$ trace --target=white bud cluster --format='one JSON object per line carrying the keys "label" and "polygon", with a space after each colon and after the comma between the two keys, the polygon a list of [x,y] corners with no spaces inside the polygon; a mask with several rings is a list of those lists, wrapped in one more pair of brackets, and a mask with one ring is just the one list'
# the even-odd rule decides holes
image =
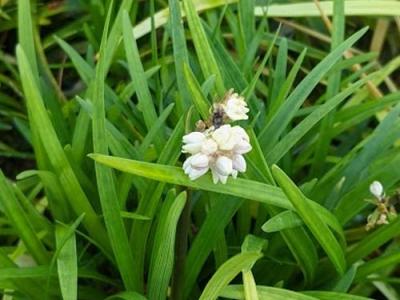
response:
{"label": "white bud cluster", "polygon": [[222,104],[223,109],[226,114],[232,121],[243,120],[247,120],[248,118],[247,114],[249,111],[249,107],[248,109],[247,104],[242,96],[240,96],[236,93],[230,93],[226,99]]}
{"label": "white bud cluster", "polygon": [[[252,149],[250,144],[249,137],[244,129],[239,126],[232,126],[228,124],[220,125],[215,124],[210,126],[208,129],[202,132],[197,131],[189,133],[183,137],[183,143],[182,152],[192,154],[186,160],[183,165],[184,172],[188,175],[191,180],[195,180],[205,174],[211,169],[214,184],[220,182],[225,184],[229,176],[236,178],[239,172],[246,172],[246,162],[243,155]],[[223,108],[224,115],[232,121],[248,119],[247,112],[249,111],[243,98],[236,93],[229,91],[224,102],[219,105]]]}

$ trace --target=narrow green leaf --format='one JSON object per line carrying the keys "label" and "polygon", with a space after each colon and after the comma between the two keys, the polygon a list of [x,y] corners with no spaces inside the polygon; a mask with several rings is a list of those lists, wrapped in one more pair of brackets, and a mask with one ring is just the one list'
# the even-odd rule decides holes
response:
{"label": "narrow green leaf", "polygon": [[276,40],[279,34],[279,28],[276,33],[274,38],[270,44],[268,50],[265,55],[256,72],[248,86],[242,95],[246,98],[250,98],[254,91],[257,83],[258,82],[261,75],[264,70],[266,64],[271,54],[276,42]]}
{"label": "narrow green leaf", "polygon": [[[295,18],[304,17],[321,17],[321,13],[316,5],[312,2],[289,3],[276,3],[266,6],[256,6],[254,10],[255,17],[265,17],[266,10],[269,17],[291,17]],[[378,2],[370,2],[370,0],[345,0],[345,16],[398,16],[400,13],[400,4],[395,0],[385,0],[385,6]],[[205,0],[200,2],[196,2],[198,11],[204,11],[231,3],[237,2],[239,0]],[[138,38],[142,37],[151,32],[151,17],[145,19],[133,28],[134,36]],[[156,20],[157,18],[156,28],[163,26],[168,20],[168,7],[159,11],[155,15]],[[333,8],[332,1],[322,1],[321,6],[325,14],[329,16],[333,14]]]}
{"label": "narrow green leaf", "polygon": [[355,275],[357,271],[357,265],[353,264],[342,277],[341,275],[336,282],[332,282],[335,283],[331,289],[334,292],[338,292],[347,293],[351,286],[352,286]]}
{"label": "narrow green leaf", "polygon": [[[139,279],[142,286],[144,283],[144,274],[145,258],[148,238],[152,223],[150,220],[145,222],[138,220],[134,220],[131,231],[130,240],[131,246],[136,250],[133,252],[134,258],[134,269],[141,274]],[[143,191],[143,195],[140,200],[136,213],[147,216],[153,219],[155,215],[160,202],[162,198],[162,194],[166,183],[151,182]],[[182,116],[175,127],[175,128],[159,156],[158,161],[159,163],[168,164],[175,164],[179,157],[180,153],[181,138],[184,133],[184,116]]]}
{"label": "narrow green leaf", "polygon": [[36,55],[33,30],[33,24],[31,14],[31,0],[22,0],[18,2],[18,40],[20,45],[24,49],[32,70],[32,74],[38,74],[37,56]]}
{"label": "narrow green leaf", "polygon": [[172,41],[174,60],[175,71],[176,75],[178,88],[185,104],[185,108],[182,108],[182,114],[189,106],[191,101],[186,83],[184,79],[184,72],[183,65],[189,65],[188,51],[187,50],[184,29],[183,24],[181,20],[181,13],[180,2],[177,0],[168,0],[169,7],[170,13],[170,17],[169,21],[171,26],[172,36]]}
{"label": "narrow green leaf", "polygon": [[159,131],[162,130],[163,125],[164,125],[166,120],[171,113],[174,107],[174,103],[172,103],[167,107],[166,107],[160,115],[156,122],[153,125],[143,140],[138,150],[140,154],[144,157],[145,153],[148,149],[152,142],[155,141]]}
{"label": "narrow green leaf", "polygon": [[[252,265],[242,270],[243,285],[244,289],[245,299],[248,300],[259,300],[255,281],[252,271],[251,272]],[[241,249],[242,253],[251,252],[257,252],[261,254],[266,244],[266,240],[257,237],[253,235],[247,235],[243,243],[242,244]]]}
{"label": "narrow green leaf", "polygon": [[295,212],[291,211],[285,211],[283,212],[278,214],[269,219],[262,227],[262,230],[268,233],[280,231],[286,229],[298,227],[303,225],[304,224],[302,220]]}
{"label": "narrow green leaf", "polygon": [[398,229],[400,225],[400,219],[399,217],[389,224],[382,226],[378,229],[373,232],[363,239],[356,245],[350,250],[346,258],[349,264],[352,264],[361,259],[365,257],[396,236],[398,236]]}
{"label": "narrow green leaf", "polygon": [[[20,44],[20,47],[26,51],[27,58],[28,63],[32,71],[32,80],[36,80],[36,84],[39,85],[39,77],[37,59],[35,48],[33,29],[33,25],[31,13],[31,5],[29,0],[23,0],[18,2],[18,40]],[[47,166],[48,161],[47,161],[44,147],[40,139],[37,127],[32,126],[30,127],[32,136],[31,138],[36,160],[38,165],[38,169],[45,169]],[[28,106],[27,111],[30,121],[32,118],[32,113]]]}
{"label": "narrow green leaf", "polygon": [[[108,156],[96,154],[92,154],[88,156],[96,161],[105,165],[119,170],[125,172],[164,182],[225,194],[239,197],[287,209],[294,210],[293,206],[280,189],[274,186],[255,181],[237,178],[238,179],[228,179],[227,184],[214,184],[210,175],[204,176],[194,181],[192,181],[186,176],[181,168],[171,166],[149,163]],[[335,217],[326,209],[313,201],[309,201],[309,205],[311,205],[313,210],[330,226],[339,232],[341,227]]]}
{"label": "narrow green leaf", "polygon": [[222,265],[216,272],[209,281],[203,291],[199,299],[200,300],[212,300],[217,299],[220,294],[225,287],[244,269],[248,268],[256,262],[263,255],[258,252],[247,252],[238,254],[231,258]]}
{"label": "narrow green leaf", "polygon": [[255,281],[254,277],[251,271],[249,270],[247,270],[242,272],[243,283],[244,291],[244,295],[245,295],[244,299],[247,300],[257,300],[259,299]]}
{"label": "narrow green leaf", "polygon": [[343,251],[341,247],[327,226],[317,214],[315,214],[309,200],[307,200],[303,194],[284,172],[275,165],[272,168],[272,173],[275,179],[281,187],[288,198],[292,203],[299,215],[318,241],[329,257],[339,274],[343,274],[345,272],[346,264]]}
{"label": "narrow green leaf", "polygon": [[[363,169],[368,166],[374,159],[386,149],[392,145],[394,140],[399,136],[396,131],[391,133],[391,129],[395,128],[399,124],[398,120],[400,113],[400,104],[397,104],[384,119],[375,129],[373,133],[367,141],[363,149],[360,153],[349,165],[343,173],[343,175],[346,179],[345,183],[343,187],[343,191],[345,191],[354,184],[356,180],[360,179]],[[389,139],[388,137],[394,137]]]}
{"label": "narrow green leaf", "polygon": [[151,218],[136,213],[124,211],[121,211],[121,216],[124,218],[130,219],[143,220],[151,220]]}
{"label": "narrow green leaf", "polygon": [[58,220],[65,222],[67,222],[70,210],[68,206],[68,201],[66,196],[58,180],[56,175],[52,172],[48,171],[41,171],[31,170],[29,171],[25,171],[19,174],[16,179],[19,179],[28,176],[37,175],[40,179],[46,189],[46,193],[48,194],[49,206],[54,217]]}
{"label": "narrow green leaf", "polygon": [[250,43],[254,33],[255,29],[255,21],[254,12],[255,0],[240,0],[238,1],[239,11],[239,22],[242,34],[243,34],[245,44],[249,44]]}
{"label": "narrow green leaf", "polygon": [[[103,30],[103,34],[108,35],[108,44],[106,49],[104,58],[105,62],[105,69],[108,70],[111,66],[114,54],[121,41],[122,22],[121,22],[123,11],[130,11],[131,8],[134,1],[132,0],[124,0],[118,5],[119,9],[114,19],[114,22],[111,28],[110,32],[108,32],[108,27],[106,31]],[[108,11],[112,13],[112,8]],[[111,7],[113,6],[108,6]]]}
{"label": "narrow green leaf", "polygon": [[212,75],[216,75],[216,92],[221,96],[225,93],[225,89],[221,74],[217,63],[211,48],[205,32],[202,26],[200,18],[197,13],[196,8],[191,0],[184,0],[183,5],[185,9],[187,20],[192,36],[199,62],[203,72],[205,79]]}
{"label": "narrow green leaf", "polygon": [[[313,176],[321,174],[331,142],[331,137],[329,134],[330,128],[332,127],[334,118],[334,113],[332,112],[322,121],[319,133],[320,137],[315,148],[315,155],[312,166],[311,172]],[[344,7],[345,0],[335,0],[333,3],[333,23],[331,45],[331,49],[332,51],[342,43],[344,39],[345,24]],[[340,92],[341,78],[341,71],[339,70],[329,75],[326,96],[328,100]]]}
{"label": "narrow green leaf", "polygon": [[193,287],[194,286],[203,266],[211,252],[216,247],[221,231],[222,233],[236,212],[242,204],[243,200],[235,198],[212,194],[210,195],[215,203],[211,208],[206,217],[190,248],[188,253],[184,272],[185,276],[184,283],[184,299],[188,298]]}
{"label": "narrow green leaf", "polygon": [[357,105],[346,108],[339,111],[335,114],[335,119],[334,123],[338,124],[332,128],[330,134],[335,137],[344,131],[362,122],[367,119],[397,103],[400,96],[400,92],[395,92],[383,97],[378,101],[371,101]]}
{"label": "narrow green leaf", "polygon": [[[102,210],[110,243],[116,260],[117,265],[125,286],[127,290],[141,290],[138,279],[139,275],[137,271],[132,269],[133,263],[133,259],[124,222],[121,215],[115,183],[112,170],[102,165],[95,163],[96,176]],[[107,55],[105,51],[107,48],[107,30],[111,15],[111,10],[109,10],[100,48],[100,59],[96,69],[96,74],[93,86],[92,102],[94,107],[92,124],[93,126],[93,150],[98,153],[107,154],[108,150],[105,115],[105,94],[106,62],[103,58]],[[128,15],[124,15],[125,22],[129,24]],[[132,55],[136,54],[130,49],[132,52],[126,51]],[[142,75],[143,71],[138,77]]]}
{"label": "narrow green leaf", "polygon": [[[260,299],[283,300],[287,299],[294,300],[315,300],[319,299],[311,296],[304,295],[300,293],[285,289],[278,288],[274,287],[261,286],[257,286],[257,290],[259,298]],[[220,296],[231,299],[244,299],[243,294],[244,290],[242,285],[228,285],[223,291]]]}
{"label": "narrow green leaf", "polygon": [[12,225],[18,233],[18,235],[22,240],[26,246],[30,253],[34,258],[38,264],[45,264],[49,262],[49,257],[44,246],[38,237],[25,213],[19,203],[13,191],[7,182],[7,180],[2,171],[0,169],[0,202],[3,209],[7,217]]}
{"label": "narrow green leaf", "polygon": [[57,258],[57,267],[58,277],[62,294],[63,300],[73,300],[77,299],[78,281],[78,274],[77,255],[75,234],[74,233],[67,238],[66,242],[62,245],[59,243],[66,238],[66,234],[68,233],[68,229],[61,225],[57,225],[55,231],[56,235],[57,247],[61,248],[61,249]]}
{"label": "narrow green leaf", "polygon": [[282,138],[272,149],[267,155],[268,161],[272,164],[277,163],[299,140],[317,123],[355,91],[359,89],[368,79],[363,79],[353,84],[348,88],[335,96],[324,104],[318,107],[301,122],[293,129]]}
{"label": "narrow green leaf", "polygon": [[187,64],[184,64],[183,68],[185,79],[187,83],[187,86],[191,94],[191,99],[196,108],[203,120],[207,120],[209,118],[210,114],[210,107],[211,107],[207,99],[203,93],[200,84],[199,84],[190,68]]}
{"label": "narrow green leaf", "polygon": [[150,299],[165,299],[167,295],[167,290],[172,272],[174,261],[175,238],[176,232],[176,228],[178,221],[186,202],[186,192],[182,192],[176,197],[169,197],[163,205],[159,214],[159,219],[155,234],[153,248],[151,256],[148,286],[148,295]]}
{"label": "narrow green leaf", "polygon": [[289,96],[276,113],[260,133],[259,136],[260,142],[266,151],[270,150],[292,119],[296,112],[314,88],[330,69],[340,58],[343,52],[352,46],[367,30],[367,27],[353,34],[353,35],[340,45],[320,62],[301,82]]}
{"label": "narrow green leaf", "polygon": [[126,55],[128,62],[129,72],[133,83],[134,83],[137,96],[139,101],[140,109],[142,111],[146,127],[150,130],[152,126],[157,120],[157,116],[153,101],[148,87],[146,78],[143,67],[141,62],[139,53],[136,42],[130,30],[131,26],[128,13],[123,11],[122,23],[125,49]]}
{"label": "narrow green leaf", "polygon": [[[14,289],[15,288],[32,299],[38,300],[42,299],[42,296],[44,292],[43,286],[37,283],[38,282],[29,276],[25,279],[13,280],[12,284]],[[0,247],[0,264],[1,268],[0,271],[0,278],[2,274],[5,278],[3,279],[11,280],[10,273],[17,271],[25,271],[26,268],[21,268],[16,265],[7,255]],[[9,272],[6,271],[9,270]]]}
{"label": "narrow green leaf", "polygon": [[105,230],[99,218],[93,209],[81,187],[71,167],[55,132],[43,103],[39,90],[36,84],[26,56],[22,48],[18,45],[17,50],[17,58],[23,84],[23,88],[27,98],[27,103],[28,109],[32,111],[31,120],[32,126],[38,129],[42,142],[46,143],[46,152],[49,159],[56,172],[61,184],[66,192],[70,204],[77,215],[81,215],[83,211],[86,215],[83,223],[92,236],[104,249],[108,250],[109,246],[105,236]]}
{"label": "narrow green leaf", "polygon": [[[271,100],[269,104],[273,106],[275,101],[277,101],[279,93],[280,92],[285,81],[286,75],[287,64],[288,56],[288,44],[286,38],[283,38],[280,40],[278,54],[276,59],[276,63],[275,67],[273,71],[273,84],[270,95]],[[280,103],[275,105],[279,108]]]}
{"label": "narrow green leaf", "polygon": [[374,299],[370,298],[349,294],[335,292],[321,291],[305,291],[307,292],[303,292],[303,294],[311,296],[321,300],[335,300],[339,299],[344,300],[372,300]]}
{"label": "narrow green leaf", "polygon": [[[371,3],[366,0],[358,1],[360,0],[344,0],[345,7],[344,12],[346,16],[383,16],[398,15],[400,12],[400,6],[398,1],[385,1],[385,5],[380,5],[383,3],[377,3],[375,2]],[[321,13],[318,7],[312,2],[305,2],[293,3],[285,3],[272,5],[268,7],[268,15],[271,17],[281,16],[279,17],[320,17]],[[333,15],[333,1],[321,1],[320,5],[325,15],[329,16]],[[255,8],[254,12],[256,16],[264,16],[266,7],[260,6]]]}
{"label": "narrow green leaf", "polygon": [[400,253],[394,253],[390,254],[386,254],[370,260],[363,264],[358,267],[355,278],[355,281],[361,281],[365,279],[370,275],[381,270],[391,266],[395,266],[399,264],[400,262]]}
{"label": "narrow green leaf", "polygon": [[262,180],[269,184],[275,185],[275,183],[271,173],[270,168],[266,160],[261,148],[254,130],[251,129],[247,131],[250,139],[250,143],[253,148],[247,155],[247,160],[249,163],[249,167],[256,169],[257,172],[261,174]]}
{"label": "narrow green leaf", "polygon": [[115,295],[109,296],[111,297],[106,298],[106,300],[118,299],[129,300],[146,300],[147,298],[140,294],[135,292],[131,292],[130,291],[126,292],[122,292]]}
{"label": "narrow green leaf", "polygon": [[304,59],[307,52],[307,48],[305,48],[298,57],[290,71],[286,79],[282,85],[278,95],[276,99],[271,99],[272,101],[271,105],[269,108],[268,118],[272,118],[280,107],[281,107],[283,103],[287,97],[292,88],[297,75],[300,69]]}

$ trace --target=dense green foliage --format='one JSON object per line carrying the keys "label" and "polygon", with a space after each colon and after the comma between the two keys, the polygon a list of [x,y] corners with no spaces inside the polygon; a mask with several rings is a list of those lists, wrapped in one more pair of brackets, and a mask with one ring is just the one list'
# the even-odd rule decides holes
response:
{"label": "dense green foliage", "polygon": [[[394,214],[400,186],[400,93],[398,89],[400,58],[400,2],[385,0],[284,1],[250,0],[123,0],[72,0],[58,1],[2,0],[0,6],[0,292],[10,299],[218,299],[400,299],[399,273],[400,221]],[[224,184],[214,184],[209,173],[192,182],[183,171],[182,136],[195,129],[196,120],[209,118],[211,104],[220,100],[230,88],[244,96],[250,109],[250,120],[238,122],[247,131],[253,149],[246,155],[247,171]],[[369,190],[370,183],[381,181],[388,202],[377,202]],[[387,225],[378,218],[393,204]]]}

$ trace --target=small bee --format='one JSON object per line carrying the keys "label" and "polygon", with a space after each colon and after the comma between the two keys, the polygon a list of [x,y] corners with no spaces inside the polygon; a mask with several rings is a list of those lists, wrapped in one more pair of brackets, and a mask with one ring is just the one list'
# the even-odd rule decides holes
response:
{"label": "small bee", "polygon": [[230,88],[230,90],[226,92],[222,99],[213,105],[213,110],[211,120],[212,125],[216,128],[214,129],[216,129],[220,127],[225,123],[226,119],[226,115],[223,107],[223,103],[225,103],[229,97],[233,94],[234,90]]}
{"label": "small bee", "polygon": [[220,127],[224,124],[225,113],[223,107],[219,104],[214,104],[213,109],[212,120],[212,124],[214,127],[216,129]]}

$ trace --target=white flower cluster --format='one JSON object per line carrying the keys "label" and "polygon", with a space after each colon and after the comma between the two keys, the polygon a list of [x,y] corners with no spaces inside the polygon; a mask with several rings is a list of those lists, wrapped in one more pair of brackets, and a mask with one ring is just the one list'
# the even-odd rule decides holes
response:
{"label": "white flower cluster", "polygon": [[247,120],[248,118],[247,114],[249,111],[247,104],[244,100],[244,98],[240,96],[236,93],[232,93],[232,91],[230,91],[227,98],[226,99],[222,105],[223,109],[226,114],[228,118],[234,121],[239,120]]}
{"label": "white flower cluster", "polygon": [[[229,176],[236,178],[239,172],[246,172],[246,162],[243,155],[252,149],[249,141],[249,137],[243,128],[239,126],[232,126],[228,124],[222,125],[213,121],[217,117],[211,116],[211,124],[208,129],[202,132],[197,131],[189,133],[183,137],[183,143],[182,152],[192,154],[186,160],[183,165],[184,172],[188,175],[191,180],[195,180],[211,170],[214,184],[220,181],[225,184]],[[247,119],[248,109],[245,100],[237,94],[230,91],[225,100],[220,106],[223,110],[224,115],[222,119],[237,120]]]}

